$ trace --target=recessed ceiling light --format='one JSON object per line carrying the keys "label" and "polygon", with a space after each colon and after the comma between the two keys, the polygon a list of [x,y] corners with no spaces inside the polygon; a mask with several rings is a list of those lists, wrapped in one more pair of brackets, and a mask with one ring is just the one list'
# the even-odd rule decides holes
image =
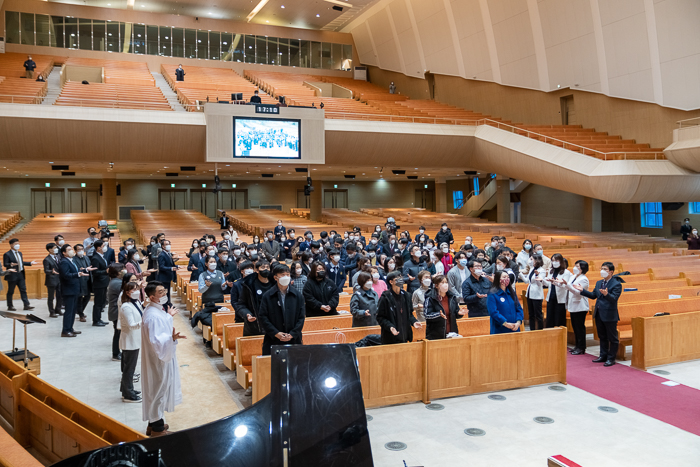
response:
{"label": "recessed ceiling light", "polygon": [[280,7],[284,9],[286,7],[284,5],[280,5],[282,6]]}
{"label": "recessed ceiling light", "polygon": [[316,17],[320,17],[320,14],[316,14]]}

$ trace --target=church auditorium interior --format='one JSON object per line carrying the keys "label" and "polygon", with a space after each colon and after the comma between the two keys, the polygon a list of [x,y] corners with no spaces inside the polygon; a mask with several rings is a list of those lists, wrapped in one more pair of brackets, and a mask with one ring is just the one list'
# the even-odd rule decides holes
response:
{"label": "church auditorium interior", "polygon": [[700,445],[700,2],[694,0],[247,0],[0,0],[0,451],[0,467],[61,466],[318,466],[437,467],[471,465],[508,466],[698,466]]}

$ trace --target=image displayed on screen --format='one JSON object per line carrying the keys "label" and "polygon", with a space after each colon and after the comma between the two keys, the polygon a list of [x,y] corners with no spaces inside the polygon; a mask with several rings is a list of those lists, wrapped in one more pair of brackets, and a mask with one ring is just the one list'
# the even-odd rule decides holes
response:
{"label": "image displayed on screen", "polygon": [[300,122],[295,120],[253,119],[238,118],[234,120],[234,157],[275,158],[289,159],[300,158]]}

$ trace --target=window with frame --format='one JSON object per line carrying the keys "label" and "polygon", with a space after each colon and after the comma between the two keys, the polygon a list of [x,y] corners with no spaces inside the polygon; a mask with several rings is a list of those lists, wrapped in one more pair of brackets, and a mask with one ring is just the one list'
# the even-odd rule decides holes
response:
{"label": "window with frame", "polygon": [[641,226],[645,228],[662,228],[663,226],[662,209],[661,202],[655,203],[640,203],[641,219]]}
{"label": "window with frame", "polygon": [[689,202],[689,214],[700,214],[700,202]]}
{"label": "window with frame", "polygon": [[456,211],[457,210],[462,208],[464,204],[464,198],[463,191],[453,191],[453,207]]}

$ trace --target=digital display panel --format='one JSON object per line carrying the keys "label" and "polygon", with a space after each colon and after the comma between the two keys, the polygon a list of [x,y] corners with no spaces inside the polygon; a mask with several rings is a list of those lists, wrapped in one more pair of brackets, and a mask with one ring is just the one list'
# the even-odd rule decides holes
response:
{"label": "digital display panel", "polygon": [[234,158],[295,159],[301,159],[300,139],[301,134],[300,127],[300,120],[274,119],[262,119],[235,117],[234,122]]}

